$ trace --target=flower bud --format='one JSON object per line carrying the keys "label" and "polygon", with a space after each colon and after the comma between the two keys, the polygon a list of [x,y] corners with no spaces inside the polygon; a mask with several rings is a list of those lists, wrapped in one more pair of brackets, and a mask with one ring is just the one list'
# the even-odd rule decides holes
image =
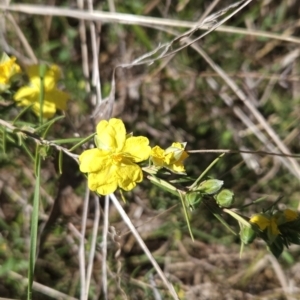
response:
{"label": "flower bud", "polygon": [[234,200],[234,193],[231,191],[227,189],[223,189],[223,190],[218,193],[218,194],[214,196],[216,201],[220,207],[225,207],[225,208],[229,207],[233,204]]}
{"label": "flower bud", "polygon": [[194,205],[199,204],[200,204],[202,200],[202,196],[201,193],[197,192],[191,192],[186,194],[186,198],[188,202],[188,204],[192,207],[194,207]]}
{"label": "flower bud", "polygon": [[251,227],[245,226],[242,225],[240,232],[240,238],[244,245],[245,244],[251,244],[254,240],[256,237],[256,233]]}
{"label": "flower bud", "polygon": [[199,187],[196,189],[202,193],[207,194],[214,194],[218,192],[222,186],[223,185],[223,181],[215,179],[210,179],[200,183]]}

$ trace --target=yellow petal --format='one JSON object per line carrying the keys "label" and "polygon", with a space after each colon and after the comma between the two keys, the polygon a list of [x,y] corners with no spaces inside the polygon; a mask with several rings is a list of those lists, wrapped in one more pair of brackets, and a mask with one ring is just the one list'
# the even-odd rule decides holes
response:
{"label": "yellow petal", "polygon": [[[43,117],[47,119],[52,118],[56,111],[56,108],[54,104],[50,102],[44,101],[43,106],[42,113],[43,111]],[[32,108],[33,112],[38,116],[40,115],[40,103],[38,102],[34,102],[34,104]]]}
{"label": "yellow petal", "polygon": [[269,225],[270,227],[270,219],[267,217],[261,214],[255,214],[257,215],[253,215],[250,219],[250,223],[253,223],[258,225],[261,230],[263,230],[267,228]]}
{"label": "yellow petal", "polygon": [[108,195],[116,191],[117,187],[117,182],[115,181],[111,183],[107,183],[98,187],[97,189],[97,193],[101,195]]}
{"label": "yellow petal", "polygon": [[113,192],[117,189],[118,184],[118,179],[116,173],[115,173],[113,168],[109,170],[112,172],[106,176],[102,172],[90,173],[88,175],[88,183],[89,189],[93,190],[91,191],[96,191],[102,195],[106,195]]}
{"label": "yellow petal", "polygon": [[12,76],[13,77],[17,72],[18,74],[21,70],[19,66],[15,62],[16,58],[15,57],[11,57],[11,58],[5,53],[3,53],[0,59],[0,90],[3,91],[9,87],[9,82]]}
{"label": "yellow petal", "polygon": [[280,234],[280,232],[277,225],[276,219],[275,217],[271,217],[270,221],[269,230],[269,234],[273,236],[278,236],[276,235]]}
{"label": "yellow petal", "polygon": [[39,65],[32,65],[30,66],[29,66],[26,68],[26,72],[28,75],[30,79],[36,77],[40,78],[39,77]]}
{"label": "yellow petal", "polygon": [[164,164],[164,150],[158,146],[156,146],[151,149],[151,159],[154,165],[160,167],[162,167]]}
{"label": "yellow petal", "polygon": [[178,142],[173,142],[171,146],[172,147],[180,149],[184,149],[184,148],[182,144]]}
{"label": "yellow petal", "polygon": [[45,101],[48,101],[54,103],[54,104],[57,108],[62,110],[66,110],[67,106],[67,102],[69,98],[69,95],[66,93],[57,89],[54,89],[50,91],[45,93]]}
{"label": "yellow petal", "polygon": [[109,156],[107,151],[104,151],[97,148],[93,148],[95,149],[89,149],[85,151],[79,156],[80,166],[80,171],[84,173],[97,172],[103,172],[112,165],[112,161]]}
{"label": "yellow petal", "polygon": [[175,162],[177,163],[173,164],[170,166],[172,170],[176,173],[185,173],[185,169],[184,165],[180,162]]}
{"label": "yellow petal", "polygon": [[297,211],[289,209],[285,209],[284,211],[284,215],[286,220],[286,222],[290,222],[295,220],[299,217],[299,213]]}
{"label": "yellow petal", "polygon": [[146,137],[140,136],[136,137],[130,137],[126,139],[124,147],[121,151],[128,154],[133,157],[134,162],[139,162],[147,160],[150,156],[151,148],[149,145],[149,141]]}
{"label": "yellow petal", "polygon": [[134,164],[130,164],[132,165],[125,165],[119,168],[117,172],[118,176],[118,185],[123,189],[126,191],[132,190],[136,185],[137,182],[141,182],[143,178],[143,174],[141,169],[138,165]]}
{"label": "yellow petal", "polygon": [[39,90],[35,88],[37,87],[28,86],[24,86],[26,87],[21,87],[14,95],[14,100],[18,101],[19,100],[23,99],[27,99],[27,100],[32,102],[39,101],[38,96],[39,94]]}
{"label": "yellow petal", "polygon": [[97,126],[97,139],[100,145],[98,145],[101,149],[106,150],[114,151],[115,152],[119,152],[123,149],[126,138],[126,132],[125,127],[123,123],[120,119],[117,119],[113,118],[108,121],[104,120],[100,121],[98,125]]}
{"label": "yellow petal", "polygon": [[169,164],[173,163],[174,159],[174,154],[175,153],[171,152],[167,154],[165,153],[164,157],[164,161],[166,165],[171,165]]}
{"label": "yellow petal", "polygon": [[[54,78],[50,76],[48,76],[46,75],[43,80],[44,88],[45,92],[50,91],[54,89],[56,85],[56,82]],[[40,87],[40,83],[41,81],[39,77],[39,79],[39,85]]]}
{"label": "yellow petal", "polygon": [[58,65],[52,64],[54,65],[51,65],[46,74],[48,76],[53,78],[55,82],[56,83],[61,77],[61,70]]}

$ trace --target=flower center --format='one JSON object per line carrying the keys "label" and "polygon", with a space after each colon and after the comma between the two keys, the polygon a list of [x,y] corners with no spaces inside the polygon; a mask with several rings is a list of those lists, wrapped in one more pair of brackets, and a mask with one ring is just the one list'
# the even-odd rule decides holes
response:
{"label": "flower center", "polygon": [[111,156],[113,161],[113,163],[117,164],[121,162],[123,158],[122,154],[120,153],[116,154],[114,154]]}

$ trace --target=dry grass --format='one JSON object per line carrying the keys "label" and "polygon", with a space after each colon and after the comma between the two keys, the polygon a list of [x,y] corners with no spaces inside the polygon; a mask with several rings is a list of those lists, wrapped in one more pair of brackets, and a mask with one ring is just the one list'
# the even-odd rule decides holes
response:
{"label": "dry grass", "polygon": [[[300,153],[299,136],[299,54],[299,6],[296,1],[242,1],[235,6],[229,1],[214,1],[210,6],[196,1],[187,1],[175,4],[170,1],[137,1],[136,6],[110,0],[108,4],[77,1],[74,9],[64,8],[51,1],[46,6],[0,3],[0,10],[4,11],[0,26],[0,48],[17,57],[21,65],[42,61],[59,63],[65,74],[65,85],[73,96],[65,119],[56,123],[51,132],[51,139],[90,135],[97,121],[114,116],[122,118],[130,132],[147,135],[152,142],[167,147],[173,140],[188,141],[189,150],[219,149],[246,150],[243,154],[228,154],[210,175],[225,181],[227,187],[233,189],[239,203],[248,203],[262,196],[267,196],[267,206],[280,195],[284,195],[283,205],[297,208],[300,194],[299,189],[300,170],[299,159],[295,154]],[[43,183],[40,220],[43,230],[35,274],[34,299],[179,299],[300,299],[300,274],[297,259],[299,247],[292,247],[278,262],[267,251],[262,241],[256,241],[239,256],[239,241],[217,222],[206,208],[202,206],[192,213],[191,223],[194,230],[195,242],[190,239],[177,199],[145,183],[126,196],[128,204],[120,204],[116,198],[98,199],[88,192],[84,179],[75,171],[78,167],[66,150],[62,177],[57,172],[57,156],[54,150],[53,161],[49,158],[43,162]],[[21,149],[13,148],[9,160],[1,158],[0,183],[0,297],[24,298],[31,206],[34,176],[33,166]],[[187,169],[193,177],[206,167],[217,155],[208,151],[191,155]],[[0,125],[9,127],[8,122],[17,114],[13,109],[7,117],[3,106]],[[265,155],[265,152],[284,153],[283,156]],[[85,88],[79,88],[78,81],[83,81]]]}

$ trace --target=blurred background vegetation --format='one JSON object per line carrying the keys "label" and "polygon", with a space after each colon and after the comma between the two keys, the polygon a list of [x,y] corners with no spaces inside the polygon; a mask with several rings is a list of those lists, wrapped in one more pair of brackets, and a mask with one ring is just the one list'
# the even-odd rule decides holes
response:
{"label": "blurred background vegetation", "polygon": [[[152,145],[167,147],[174,141],[187,142],[187,150],[221,149],[269,151],[275,140],[249,110],[249,106],[260,112],[264,120],[274,131],[278,140],[293,153],[300,153],[299,133],[300,101],[300,41],[299,4],[297,0],[281,1],[264,0],[252,2],[225,23],[231,28],[227,32],[213,31],[197,43],[207,54],[245,94],[249,105],[242,102],[216,71],[212,69],[199,53],[190,47],[152,64],[116,70],[116,98],[112,116],[123,119],[128,132],[149,137]],[[127,202],[123,207],[182,299],[300,299],[300,267],[298,260],[300,249],[294,245],[276,261],[259,240],[244,249],[243,257],[239,257],[240,241],[220,224],[203,204],[193,211],[191,220],[195,241],[190,238],[179,200],[145,181],[126,196]],[[71,95],[64,119],[59,120],[51,128],[46,139],[53,140],[89,135],[94,132],[93,105],[90,100],[94,90],[86,91],[86,85],[92,78],[85,78],[82,66],[83,58],[81,49],[80,20],[69,17],[12,12],[6,15],[3,11],[0,50],[15,56],[22,67],[34,63],[20,39],[22,33],[39,62],[57,63],[65,74],[60,86]],[[76,299],[80,297],[80,279],[78,263],[78,240],[74,228],[80,231],[82,208],[85,190],[84,179],[77,171],[78,165],[64,156],[63,176],[57,172],[57,153],[54,148],[42,164],[42,194],[39,225],[44,225],[55,202],[58,207],[39,253],[34,280],[42,285],[34,288],[33,299],[54,299],[44,287],[49,287]],[[0,152],[0,297],[23,299],[26,294],[26,286],[21,279],[27,277],[28,246],[31,206],[34,189],[34,166],[27,153],[18,143],[17,135],[11,134],[6,142],[6,151]],[[298,208],[300,196],[299,174],[288,159],[275,156],[252,154],[226,154],[210,172],[208,176],[224,180],[224,186],[234,191],[237,204],[248,204],[261,197],[266,197],[258,208],[267,207],[282,195],[281,207]],[[108,240],[108,299],[171,299],[149,262],[112,205],[109,214],[110,226]],[[94,21],[100,43],[99,62],[102,96],[109,96],[113,68],[122,63],[128,63],[175,37],[158,27]],[[175,20],[198,21],[207,10],[212,1],[181,0],[177,1],[116,1],[94,1],[94,9]],[[101,290],[101,247],[103,222],[101,217],[89,299],[104,299]],[[191,154],[186,163],[187,174],[192,177],[198,176],[218,155],[214,153]],[[11,122],[20,112],[8,92],[0,101],[0,118]],[[77,9],[79,4],[74,1],[34,1],[37,4]],[[34,124],[38,119],[28,110],[20,119],[20,125]],[[90,238],[94,215],[94,205],[89,206],[86,239]],[[92,57],[89,21],[85,22],[88,56]],[[212,13],[228,7],[233,1],[217,1]],[[251,206],[243,212],[248,215],[258,212],[257,207]],[[35,142],[27,139],[28,149],[34,153]],[[266,138],[264,143],[253,132],[253,127]],[[274,33],[283,38],[268,38],[267,33]],[[248,29],[249,34],[239,34],[238,28]],[[91,75],[92,65],[90,59],[87,65]],[[27,0],[10,2],[28,4]],[[177,28],[179,34],[187,28]],[[231,225],[237,227],[235,222],[228,219]],[[198,30],[192,37],[201,35]],[[245,123],[246,117],[253,123]]]}

